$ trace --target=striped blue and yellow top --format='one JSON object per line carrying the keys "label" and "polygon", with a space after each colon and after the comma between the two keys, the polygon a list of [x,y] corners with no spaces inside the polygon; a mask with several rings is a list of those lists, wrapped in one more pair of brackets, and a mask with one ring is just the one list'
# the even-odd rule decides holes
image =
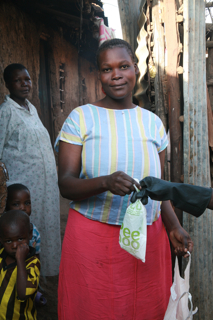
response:
{"label": "striped blue and yellow top", "polygon": [[[64,123],[60,133],[56,141],[56,147],[60,139],[65,142],[82,146],[82,159],[80,177],[82,179],[88,179],[104,175],[108,175],[121,170],[130,176],[139,180],[147,176],[161,177],[161,170],[159,156],[158,154],[166,148],[168,143],[167,136],[162,122],[158,116],[151,112],[138,106],[132,109],[116,110],[102,108],[91,104],[87,104],[76,108],[70,114]],[[130,201],[130,194],[123,197],[107,192],[105,192],[81,201],[75,201],[71,202],[70,207],[76,210],[88,218],[110,224],[121,225],[125,212]],[[147,212],[147,224],[151,225],[160,216],[160,202],[150,200],[146,206]]]}

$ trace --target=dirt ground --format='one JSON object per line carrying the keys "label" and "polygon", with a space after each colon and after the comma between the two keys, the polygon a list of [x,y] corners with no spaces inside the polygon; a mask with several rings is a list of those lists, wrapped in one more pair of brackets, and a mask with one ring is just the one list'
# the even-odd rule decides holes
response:
{"label": "dirt ground", "polygon": [[[57,313],[57,293],[58,279],[58,276],[42,278],[40,278],[40,285],[42,290],[43,288],[43,292],[41,289],[40,291],[44,296],[47,300],[47,304],[45,306],[39,307],[37,309],[37,319],[40,320],[58,320]],[[61,230],[61,237],[63,241],[63,238],[65,229],[68,215],[69,205],[69,201],[61,198]]]}

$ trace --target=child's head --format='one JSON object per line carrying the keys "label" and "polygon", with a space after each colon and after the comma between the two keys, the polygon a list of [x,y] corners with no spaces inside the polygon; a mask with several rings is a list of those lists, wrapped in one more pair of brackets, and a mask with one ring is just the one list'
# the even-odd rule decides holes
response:
{"label": "child's head", "polygon": [[21,184],[12,184],[7,188],[8,192],[6,208],[6,211],[13,210],[20,210],[26,212],[29,217],[31,213],[31,199],[29,189],[25,186]]}
{"label": "child's head", "polygon": [[8,65],[4,70],[4,74],[3,74],[6,86],[10,92],[11,99],[12,98],[22,99],[20,100],[26,99],[29,95],[31,88],[32,88],[31,79],[26,67],[21,64],[15,63]]}
{"label": "child's head", "polygon": [[0,241],[8,255],[9,255],[14,258],[15,258],[16,252],[18,246],[25,243],[29,246],[29,241],[32,237],[32,229],[30,223],[29,217],[25,212],[18,210],[12,210],[3,214],[0,219]]}
{"label": "child's head", "polygon": [[98,49],[96,56],[96,58],[98,69],[100,69],[100,54],[104,51],[111,49],[118,48],[123,48],[127,51],[131,58],[134,63],[135,61],[135,55],[133,50],[129,43],[121,39],[118,39],[117,38],[113,39],[104,41]]}

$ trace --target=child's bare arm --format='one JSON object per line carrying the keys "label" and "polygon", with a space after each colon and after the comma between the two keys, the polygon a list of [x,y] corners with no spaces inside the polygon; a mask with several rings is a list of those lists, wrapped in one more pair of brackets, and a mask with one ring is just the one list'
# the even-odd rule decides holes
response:
{"label": "child's bare arm", "polygon": [[29,252],[29,246],[25,243],[20,245],[17,248],[16,254],[17,266],[17,290],[18,298],[21,300],[25,300],[26,296],[27,280],[27,276],[26,265],[25,260]]}

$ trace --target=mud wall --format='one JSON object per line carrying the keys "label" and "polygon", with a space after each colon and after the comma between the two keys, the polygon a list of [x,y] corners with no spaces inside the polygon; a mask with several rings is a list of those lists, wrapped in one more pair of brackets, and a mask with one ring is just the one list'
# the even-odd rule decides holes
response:
{"label": "mud wall", "polygon": [[18,10],[14,6],[9,0],[7,3],[1,1],[0,4],[0,104],[4,100],[4,96],[9,93],[4,84],[3,75],[4,68],[11,63],[21,63],[27,67],[31,76],[33,84],[31,99],[32,103],[39,109],[38,87],[39,69],[39,30],[35,23],[32,23],[29,18],[25,14]]}
{"label": "mud wall", "polygon": [[[66,118],[72,109],[82,104],[94,101],[102,97],[101,87],[97,77],[97,71],[94,65],[85,59],[79,57],[77,48],[68,42],[63,37],[63,30],[59,29],[58,31],[48,28],[48,26],[40,22],[36,16],[29,15],[9,1],[1,1],[0,6],[0,99],[0,103],[3,102],[5,94],[8,94],[3,78],[3,72],[5,67],[11,63],[21,63],[26,66],[32,79],[32,91],[30,100],[37,109],[42,119],[42,112],[40,104],[39,93],[40,59],[40,43],[41,38],[44,40],[48,49],[47,53],[50,99],[51,117],[53,122],[54,136],[56,136]],[[60,66],[62,63],[64,67],[64,103],[62,108],[60,102]]]}
{"label": "mud wall", "polygon": [[[92,63],[81,57],[78,54],[77,48],[68,43],[59,35],[61,34],[54,33],[54,37],[52,37],[47,41],[51,42],[50,63],[50,74],[51,96],[53,110],[53,114],[55,121],[55,127],[56,131],[60,130],[61,126],[71,110],[78,106],[89,102],[93,102],[99,99],[103,96],[100,85],[96,68]],[[60,103],[59,86],[60,88],[59,70],[62,63],[64,66],[64,75],[65,79],[64,88],[64,104],[61,109]]]}

